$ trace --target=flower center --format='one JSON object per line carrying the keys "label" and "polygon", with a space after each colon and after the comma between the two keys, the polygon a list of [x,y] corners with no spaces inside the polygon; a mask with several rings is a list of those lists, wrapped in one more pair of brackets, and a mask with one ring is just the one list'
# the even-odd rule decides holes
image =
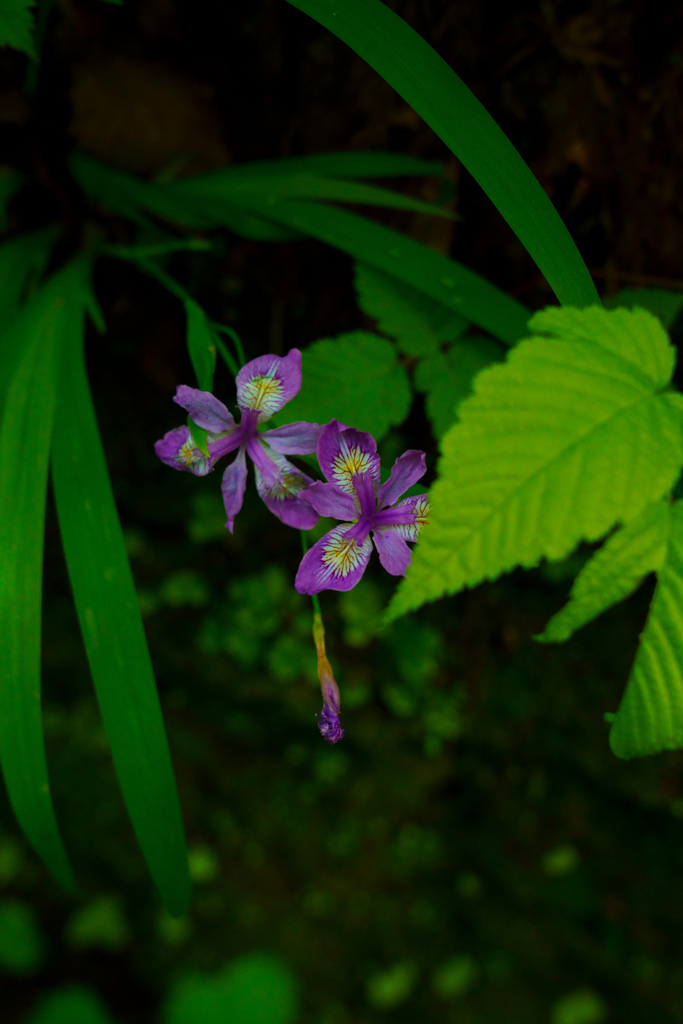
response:
{"label": "flower center", "polygon": [[362,549],[353,539],[349,539],[344,536],[345,529],[343,527],[336,536],[332,537],[324,549],[322,556],[322,561],[335,575],[345,577],[360,563]]}
{"label": "flower center", "polygon": [[249,408],[269,415],[280,407],[283,388],[282,381],[271,375],[262,375],[253,377],[244,385],[243,394],[243,400]]}
{"label": "flower center", "polygon": [[371,455],[357,446],[347,446],[342,443],[341,452],[333,459],[332,468],[334,481],[341,489],[353,493],[353,477],[368,472],[371,468]]}

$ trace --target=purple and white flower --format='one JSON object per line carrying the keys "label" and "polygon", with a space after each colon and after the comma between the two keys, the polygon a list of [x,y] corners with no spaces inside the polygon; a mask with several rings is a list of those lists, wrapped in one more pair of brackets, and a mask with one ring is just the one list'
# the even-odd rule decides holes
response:
{"label": "purple and white flower", "polygon": [[429,503],[426,493],[398,500],[426,471],[424,451],[409,450],[397,459],[386,482],[380,485],[380,463],[375,440],[369,433],[347,428],[334,420],[322,430],[317,447],[318,460],[327,482],[315,482],[301,496],[319,515],[342,520],[342,525],[334,527],[305,554],[296,576],[295,588],[301,594],[315,594],[326,589],[345,591],[352,589],[359,581],[369,561],[373,540],[383,566],[391,575],[403,575],[412,559],[406,541],[415,541],[427,519]]}
{"label": "purple and white flower", "polygon": [[157,456],[169,466],[201,476],[211,471],[218,459],[237,449],[237,454],[222,476],[222,493],[227,515],[227,528],[232,532],[235,517],[241,508],[247,480],[247,454],[254,463],[257,490],[267,507],[287,525],[300,529],[309,529],[317,523],[318,516],[311,504],[301,500],[301,492],[314,481],[290,462],[285,456],[314,453],[322,430],[321,425],[300,421],[262,432],[257,429],[300,391],[302,379],[300,350],[292,349],[286,356],[264,355],[246,364],[236,376],[237,404],[242,413],[240,423],[236,423],[226,406],[211,394],[183,385],[177,388],[174,401],[187,411],[195,424],[207,431],[208,457],[197,447],[187,426],[173,429],[154,445]]}

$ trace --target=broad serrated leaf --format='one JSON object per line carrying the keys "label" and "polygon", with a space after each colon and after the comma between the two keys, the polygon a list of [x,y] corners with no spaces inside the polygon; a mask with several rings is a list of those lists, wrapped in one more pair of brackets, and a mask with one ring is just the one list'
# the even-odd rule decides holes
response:
{"label": "broad serrated leaf", "polygon": [[34,39],[33,41],[34,19],[33,12],[34,0],[2,0],[0,7],[0,47],[11,47],[22,51],[31,56],[35,56]]}
{"label": "broad serrated leaf", "polygon": [[622,701],[612,723],[609,739],[613,753],[620,758],[630,758],[683,747],[683,502],[675,502],[670,511],[665,559],[658,575],[658,580],[644,631],[641,635],[638,650]]}
{"label": "broad serrated leaf", "polygon": [[444,437],[438,478],[432,490],[432,518],[389,612],[393,617],[427,601],[495,577],[517,565],[532,567],[542,558],[561,559],[581,540],[596,540],[617,523],[629,521],[671,489],[683,463],[683,395],[659,392],[670,383],[675,353],[659,321],[648,312],[589,308],[581,310],[551,308],[534,315],[529,326],[535,332],[548,332],[552,337],[533,336],[512,349],[506,363],[484,370],[475,380],[475,393],[459,407],[459,420]]}
{"label": "broad serrated leaf", "polygon": [[78,269],[73,263],[38,290],[15,318],[3,340],[6,347],[17,354],[11,379],[6,383],[6,397],[0,430],[0,666],[0,761],[10,802],[24,833],[55,876],[68,888],[74,888],[73,876],[59,832],[50,795],[41,716],[40,660],[43,552],[48,463],[56,398],[57,371],[61,347],[79,327],[83,312],[78,300]]}
{"label": "broad serrated leaf", "polygon": [[503,349],[487,337],[457,342],[444,352],[440,352],[420,361],[415,371],[414,384],[416,389],[425,393],[426,410],[436,437],[440,438],[455,421],[460,403],[471,393],[474,379],[483,368],[503,358]]}
{"label": "broad serrated leaf", "polygon": [[203,310],[196,302],[186,299],[184,303],[187,317],[187,348],[197,380],[197,387],[203,391],[212,391],[216,360],[216,342],[214,333]]}
{"label": "broad serrated leaf", "polygon": [[656,288],[640,288],[634,289],[626,288],[621,290],[615,295],[603,300],[603,304],[607,309],[624,308],[642,308],[648,310],[658,317],[667,329],[671,327],[683,308],[683,292]]}
{"label": "broad serrated leaf", "polygon": [[[154,881],[169,912],[179,915],[187,912],[190,888],[185,840],[174,776],[135,587],[112,491],[85,370],[82,319],[64,346],[59,383],[59,393],[52,452],[52,477],[60,530],[78,617],[105,730],[128,811]],[[83,305],[87,304],[88,281],[83,283]]]}
{"label": "broad serrated leaf", "polygon": [[616,532],[586,564],[577,577],[572,587],[567,605],[550,620],[543,633],[535,638],[542,642],[558,642],[566,640],[577,630],[632,593],[648,574],[660,569],[664,561],[669,526],[670,504],[665,501],[648,506],[642,513]]}
{"label": "broad serrated leaf", "polygon": [[402,423],[409,411],[412,395],[406,372],[398,362],[395,350],[391,343],[373,334],[357,331],[318,341],[303,351],[303,382],[301,391],[286,406],[287,421],[304,420],[325,424],[334,418],[351,427],[370,432],[379,440],[386,434],[390,427]]}
{"label": "broad serrated leaf", "polygon": [[452,309],[442,305],[404,282],[367,264],[357,261],[355,265],[355,286],[359,305],[366,314],[376,320],[378,328],[381,332],[395,339],[401,351],[412,356],[427,356],[437,353],[440,342],[456,340],[468,326],[467,320]]}

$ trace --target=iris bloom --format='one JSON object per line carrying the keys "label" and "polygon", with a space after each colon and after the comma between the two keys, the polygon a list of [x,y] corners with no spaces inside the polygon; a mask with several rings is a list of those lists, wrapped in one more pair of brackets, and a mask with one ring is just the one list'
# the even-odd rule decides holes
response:
{"label": "iris bloom", "polygon": [[314,483],[301,496],[319,515],[343,520],[343,525],[334,527],[305,554],[296,576],[295,587],[300,594],[315,594],[326,589],[345,591],[352,589],[361,578],[369,561],[373,540],[383,566],[391,575],[403,575],[412,559],[406,541],[416,541],[430,508],[426,494],[396,500],[426,472],[424,451],[409,450],[397,459],[386,482],[380,485],[380,462],[374,438],[368,433],[346,428],[335,420],[322,429],[317,448],[318,461],[327,481]]}
{"label": "iris bloom", "polygon": [[242,414],[239,426],[224,404],[211,394],[183,385],[177,388],[174,401],[187,411],[195,424],[207,431],[208,458],[195,444],[187,426],[176,428],[155,444],[156,455],[167,465],[202,476],[210,472],[221,457],[237,449],[237,455],[225,471],[222,481],[222,494],[228,519],[226,525],[232,533],[235,517],[241,508],[247,479],[246,455],[254,462],[257,491],[270,511],[288,525],[300,529],[310,529],[319,519],[311,504],[301,500],[300,492],[312,483],[311,479],[288,461],[284,456],[314,453],[322,429],[319,425],[302,421],[262,432],[257,429],[300,391],[302,379],[301,352],[294,348],[283,358],[273,355],[260,356],[243,366],[236,378],[237,404]]}

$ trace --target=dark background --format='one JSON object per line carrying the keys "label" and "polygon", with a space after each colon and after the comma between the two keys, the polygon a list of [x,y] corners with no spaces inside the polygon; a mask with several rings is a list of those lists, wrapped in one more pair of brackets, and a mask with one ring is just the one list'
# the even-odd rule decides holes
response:
{"label": "dark background", "polygon": [[[135,841],[116,785],[81,646],[52,509],[48,514],[44,620],[44,708],[54,799],[83,892],[76,900],[61,892],[25,845],[4,799],[0,807],[0,1021],[20,1022],[43,994],[70,983],[96,988],[121,1023],[154,1021],[167,992],[188,970],[214,971],[245,951],[264,950],[279,955],[299,981],[302,1024],[449,1021],[465,1024],[599,1024],[600,1020],[649,1024],[678,1020],[683,1012],[683,822],[680,754],[623,764],[610,754],[602,714],[618,707],[646,612],[651,585],[561,647],[540,647],[532,638],[562,602],[581,559],[516,574],[427,608],[382,633],[379,621],[393,584],[376,566],[349,596],[323,595],[329,649],[342,691],[346,740],[333,749],[320,741],[313,716],[319,707],[307,604],[291,587],[300,552],[298,537],[279,526],[250,490],[232,536],[225,533],[217,475],[200,480],[171,472],[154,458],[152,443],[179,421],[171,398],[177,383],[192,382],[178,301],[128,265],[102,259],[95,278],[109,333],[89,340],[88,359],[99,420],[140,595],[179,784],[196,886],[191,915],[179,924],[164,916]],[[127,0],[125,7],[64,0],[49,10],[38,82],[25,87],[27,59],[9,50],[0,51],[0,162],[29,176],[9,211],[9,235],[58,219],[67,229],[66,251],[96,229],[121,242],[135,240],[132,227],[101,209],[88,209],[65,168],[74,145],[121,169],[150,178],[167,171],[195,173],[249,160],[337,150],[384,149],[444,160],[455,189],[456,224],[385,210],[368,213],[462,261],[536,309],[554,300],[528,256],[469,175],[403,101],[344,45],[282,0],[220,5],[203,0]],[[617,2],[503,4],[398,0],[390,5],[429,41],[477,95],[526,159],[564,217],[602,293],[626,286],[682,287],[683,13],[665,5]],[[225,234],[209,254],[179,255],[167,267],[214,317],[240,332],[249,358],[364,326],[354,298],[351,260],[314,242],[260,244]],[[2,913],[19,905],[28,916],[36,950],[19,965],[3,952]],[[419,401],[406,427],[386,440],[387,448],[426,447],[433,472],[435,447]],[[437,180],[390,183],[427,199],[437,196]],[[571,1015],[562,999],[584,990],[584,1016]],[[215,390],[231,401],[230,375],[219,371]]]}

